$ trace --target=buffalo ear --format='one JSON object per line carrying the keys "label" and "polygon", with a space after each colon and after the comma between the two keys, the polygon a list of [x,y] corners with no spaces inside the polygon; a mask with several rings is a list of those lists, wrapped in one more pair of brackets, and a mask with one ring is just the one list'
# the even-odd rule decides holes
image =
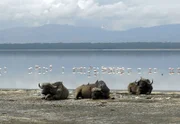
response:
{"label": "buffalo ear", "polygon": [[138,87],[139,85],[139,80],[137,83]]}
{"label": "buffalo ear", "polygon": [[150,83],[150,81],[151,80],[147,79],[147,83]]}

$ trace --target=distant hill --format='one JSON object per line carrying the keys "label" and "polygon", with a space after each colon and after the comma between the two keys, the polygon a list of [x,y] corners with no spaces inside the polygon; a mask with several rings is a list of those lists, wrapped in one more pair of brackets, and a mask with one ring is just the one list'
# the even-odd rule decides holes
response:
{"label": "distant hill", "polygon": [[89,42],[108,43],[115,42],[119,43],[124,42],[179,42],[180,40],[180,24],[175,24],[173,25],[166,25],[147,28],[137,28],[125,31],[109,31],[98,28],[78,27],[67,25],[46,25],[38,27],[23,27],[15,28],[0,30],[0,43],[56,43],[60,42],[67,43],[74,43],[81,42],[79,43],[85,42],[85,43]]}

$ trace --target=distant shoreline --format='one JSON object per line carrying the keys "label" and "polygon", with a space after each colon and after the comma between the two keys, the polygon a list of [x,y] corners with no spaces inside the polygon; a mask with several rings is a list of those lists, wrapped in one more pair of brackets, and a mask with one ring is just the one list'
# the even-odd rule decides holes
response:
{"label": "distant shoreline", "polygon": [[120,51],[125,52],[127,51],[128,52],[145,51],[150,52],[167,51],[180,51],[180,49],[0,49],[0,52],[17,51],[27,51],[34,52],[32,51],[37,52],[53,52],[57,51],[68,52],[122,52]]}
{"label": "distant shoreline", "polygon": [[22,44],[18,43],[12,43],[0,44],[0,51],[15,51],[13,50],[20,51],[180,51],[180,43],[162,42],[124,42],[122,43],[26,43]]}

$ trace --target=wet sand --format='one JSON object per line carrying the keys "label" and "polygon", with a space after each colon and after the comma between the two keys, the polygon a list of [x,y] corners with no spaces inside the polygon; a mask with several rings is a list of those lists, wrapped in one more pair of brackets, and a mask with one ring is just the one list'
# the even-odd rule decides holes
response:
{"label": "wet sand", "polygon": [[150,95],[128,95],[126,91],[111,91],[111,97],[114,97],[116,99],[100,100],[94,100],[88,99],[74,100],[73,92],[70,94],[69,99],[65,100],[50,101],[42,100],[40,90],[12,90],[0,89],[0,123],[7,124],[22,124],[26,123],[33,124],[57,124],[55,123],[64,124],[180,124],[180,92],[154,92]]}

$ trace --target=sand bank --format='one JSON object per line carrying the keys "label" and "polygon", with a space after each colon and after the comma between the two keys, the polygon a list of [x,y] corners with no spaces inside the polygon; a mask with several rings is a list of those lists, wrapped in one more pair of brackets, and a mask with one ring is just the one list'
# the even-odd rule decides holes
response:
{"label": "sand bank", "polygon": [[0,89],[0,123],[7,124],[22,124],[26,123],[37,124],[57,124],[55,123],[64,124],[117,124],[145,124],[149,123],[154,124],[180,124],[180,92],[152,92],[152,95],[138,95],[140,96],[132,95],[128,95],[126,91],[111,91],[111,96],[116,99],[102,100],[92,100],[90,99],[74,100],[73,92],[70,93],[69,99],[65,100],[51,101],[46,101],[41,99],[41,95],[40,90],[12,90]]}

